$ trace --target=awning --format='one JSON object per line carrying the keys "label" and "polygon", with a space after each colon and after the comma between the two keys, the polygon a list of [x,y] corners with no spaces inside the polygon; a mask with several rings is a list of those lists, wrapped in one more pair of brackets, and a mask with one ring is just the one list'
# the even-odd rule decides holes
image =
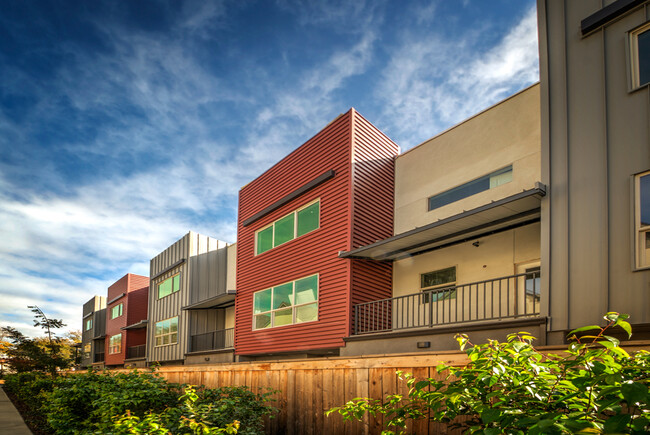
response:
{"label": "awning", "polygon": [[226,293],[183,307],[181,308],[184,310],[196,310],[201,309],[220,308],[224,308],[229,307],[234,305],[235,300],[236,290],[227,290]]}
{"label": "awning", "polygon": [[378,260],[396,260],[424,253],[447,246],[539,221],[540,215],[541,198],[546,195],[546,186],[540,183],[536,183],[536,187],[485,205],[394,236],[350,251],[338,253],[341,258],[360,258]]}
{"label": "awning", "polygon": [[122,330],[130,330],[146,328],[149,321],[145,319],[133,324],[120,328]]}

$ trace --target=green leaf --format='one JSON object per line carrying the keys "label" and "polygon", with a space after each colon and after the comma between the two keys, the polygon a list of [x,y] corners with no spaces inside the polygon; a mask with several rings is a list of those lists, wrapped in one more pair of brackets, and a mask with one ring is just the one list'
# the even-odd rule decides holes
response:
{"label": "green leaf", "polygon": [[621,385],[621,392],[628,405],[633,405],[637,403],[646,403],[647,399],[648,392],[648,388],[644,385],[640,383],[634,382],[629,382]]}
{"label": "green leaf", "polygon": [[621,433],[628,432],[625,430],[630,421],[632,416],[628,414],[621,415],[615,415],[610,417],[605,421],[604,426],[604,433]]}
{"label": "green leaf", "polygon": [[630,338],[632,334],[632,330],[631,326],[628,322],[620,320],[618,320],[615,324],[616,326],[620,326],[623,330],[625,330],[628,335],[628,338]]}
{"label": "green leaf", "polygon": [[569,332],[568,336],[574,335],[578,332],[581,332],[591,330],[600,330],[601,328],[600,326],[596,325],[587,325],[589,326],[584,326],[573,330]]}
{"label": "green leaf", "polygon": [[501,415],[501,411],[498,409],[492,408],[488,408],[481,412],[481,419],[482,419],[484,423],[488,424],[498,420],[499,419]]}

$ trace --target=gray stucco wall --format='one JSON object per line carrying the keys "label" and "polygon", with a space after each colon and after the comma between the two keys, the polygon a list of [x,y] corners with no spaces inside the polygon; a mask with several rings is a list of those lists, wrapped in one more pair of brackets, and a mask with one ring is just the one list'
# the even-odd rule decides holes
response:
{"label": "gray stucco wall", "polygon": [[548,185],[548,194],[542,205],[542,291],[549,291],[550,298],[543,314],[551,315],[550,329],[557,332],[588,324],[599,323],[602,315],[609,310],[630,313],[632,323],[650,323],[650,270],[634,271],[634,200],[631,190],[633,175],[650,169],[649,102],[648,86],[630,93],[627,86],[626,32],[650,19],[648,2],[591,34],[583,37],[580,31],[580,22],[612,1],[588,0],[574,1],[538,0],[542,126],[542,182]]}

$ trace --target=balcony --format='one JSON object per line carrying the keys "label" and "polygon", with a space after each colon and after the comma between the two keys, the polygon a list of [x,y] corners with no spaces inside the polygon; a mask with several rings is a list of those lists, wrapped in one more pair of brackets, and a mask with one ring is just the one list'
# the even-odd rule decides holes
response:
{"label": "balcony", "polygon": [[194,335],[191,336],[191,351],[194,352],[226,349],[233,348],[234,344],[234,328],[229,328],[231,329],[219,330],[206,333]]}
{"label": "balcony", "polygon": [[495,279],[424,291],[412,294],[354,305],[354,335],[389,332],[420,328],[430,328],[438,326],[460,324],[479,321],[494,321],[527,317],[537,317],[540,313],[540,271],[535,271]]}
{"label": "balcony", "polygon": [[96,363],[104,362],[105,358],[105,353],[96,353],[94,356],[93,362]]}
{"label": "balcony", "polygon": [[132,346],[127,348],[127,354],[126,359],[130,359],[145,358],[146,345],[140,345],[136,346]]}

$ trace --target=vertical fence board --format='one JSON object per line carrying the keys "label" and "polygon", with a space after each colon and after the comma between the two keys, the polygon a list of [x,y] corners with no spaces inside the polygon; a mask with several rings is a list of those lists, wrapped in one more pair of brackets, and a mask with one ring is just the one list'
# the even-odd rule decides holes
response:
{"label": "vertical fence board", "polygon": [[[371,368],[369,371],[369,392],[368,397],[376,399],[383,399],[382,369]],[[380,414],[369,418],[369,433],[372,435],[379,435],[383,429],[383,416]]]}
{"label": "vertical fence board", "polygon": [[296,387],[296,370],[287,370],[286,396],[287,418],[286,429],[287,429],[286,433],[289,435],[293,435],[295,433],[296,423],[296,410],[297,400],[295,387]]}

